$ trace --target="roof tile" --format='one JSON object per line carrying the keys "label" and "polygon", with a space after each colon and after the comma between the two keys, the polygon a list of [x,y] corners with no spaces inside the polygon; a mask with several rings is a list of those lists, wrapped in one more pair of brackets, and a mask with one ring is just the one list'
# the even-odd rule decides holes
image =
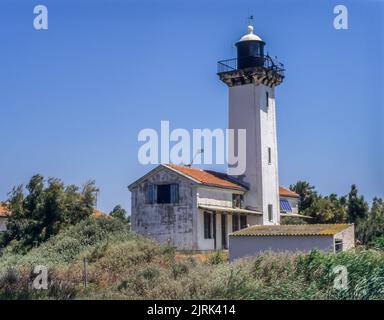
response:
{"label": "roof tile", "polygon": [[299,198],[299,195],[296,193],[288,189],[281,187],[279,187],[279,192],[280,196],[284,197],[288,197]]}
{"label": "roof tile", "polygon": [[194,168],[172,164],[167,164],[166,166],[192,178],[193,179],[197,180],[201,183],[205,185],[221,187],[241,190],[246,191],[247,189],[241,184],[234,181],[227,174],[219,172]]}
{"label": "roof tile", "polygon": [[240,230],[231,234],[233,236],[322,236],[333,235],[340,232],[349,227],[353,225],[349,224],[304,224],[302,225],[257,225],[249,227],[245,229]]}
{"label": "roof tile", "polygon": [[7,217],[9,214],[8,208],[6,204],[4,203],[0,203],[0,217]]}

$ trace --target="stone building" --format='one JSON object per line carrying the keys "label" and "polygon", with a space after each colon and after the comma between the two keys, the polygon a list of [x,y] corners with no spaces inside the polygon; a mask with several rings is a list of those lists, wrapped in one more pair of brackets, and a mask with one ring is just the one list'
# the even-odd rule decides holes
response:
{"label": "stone building", "polygon": [[[245,207],[244,199],[249,189],[242,183],[223,173],[183,166],[170,164],[166,165],[160,165],[130,185],[132,203],[131,216],[131,226],[133,231],[163,243],[169,243],[181,249],[208,250],[228,248],[228,234],[252,225],[263,224],[263,213],[259,210],[252,210]],[[297,203],[298,195],[280,186],[281,199],[289,199],[293,204]],[[292,208],[292,212],[283,211],[280,215],[289,216],[297,216],[297,206]]]}

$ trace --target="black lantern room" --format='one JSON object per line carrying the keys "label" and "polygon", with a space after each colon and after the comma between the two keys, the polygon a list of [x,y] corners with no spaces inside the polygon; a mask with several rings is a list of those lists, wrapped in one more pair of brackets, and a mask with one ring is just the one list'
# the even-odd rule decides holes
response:
{"label": "black lantern room", "polygon": [[253,27],[248,25],[248,33],[244,36],[235,44],[237,48],[237,69],[243,69],[247,68],[260,67],[264,66],[264,50],[265,42],[259,37],[253,33]]}

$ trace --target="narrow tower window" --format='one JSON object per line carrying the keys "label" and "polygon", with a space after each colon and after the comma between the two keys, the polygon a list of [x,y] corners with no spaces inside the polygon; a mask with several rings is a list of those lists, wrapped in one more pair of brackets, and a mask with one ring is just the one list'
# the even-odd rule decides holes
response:
{"label": "narrow tower window", "polygon": [[268,151],[268,164],[271,164],[272,163],[271,154],[271,149],[269,146]]}
{"label": "narrow tower window", "polygon": [[266,92],[266,106],[268,109],[269,105],[269,92]]}
{"label": "narrow tower window", "polygon": [[269,204],[268,207],[268,219],[269,221],[273,221],[273,208],[272,204]]}

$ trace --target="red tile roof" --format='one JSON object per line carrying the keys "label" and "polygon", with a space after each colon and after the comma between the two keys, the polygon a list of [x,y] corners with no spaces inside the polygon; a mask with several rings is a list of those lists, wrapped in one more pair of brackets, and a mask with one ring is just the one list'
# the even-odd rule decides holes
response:
{"label": "red tile roof", "polygon": [[191,178],[200,182],[200,183],[205,185],[221,187],[240,190],[244,191],[248,190],[242,185],[234,181],[227,174],[214,171],[200,169],[172,164],[167,164],[166,166],[179,172]]}
{"label": "red tile roof", "polygon": [[7,217],[9,214],[8,208],[6,204],[2,203],[0,203],[0,217]]}
{"label": "red tile roof", "polygon": [[296,193],[288,189],[281,187],[279,187],[279,192],[280,196],[284,197],[299,198],[299,195]]}
{"label": "red tile roof", "polygon": [[[247,189],[245,186],[231,178],[227,174],[210,170],[206,170],[184,166],[177,165],[173,164],[167,164],[166,166],[175,170],[205,185],[221,187],[241,190],[246,191]],[[280,196],[287,197],[292,197],[297,198],[300,196],[292,191],[282,187],[279,187],[279,192]]]}
{"label": "red tile roof", "polygon": [[94,218],[103,217],[101,216],[105,216],[107,215],[103,212],[95,208],[93,208],[93,212],[92,215]]}

